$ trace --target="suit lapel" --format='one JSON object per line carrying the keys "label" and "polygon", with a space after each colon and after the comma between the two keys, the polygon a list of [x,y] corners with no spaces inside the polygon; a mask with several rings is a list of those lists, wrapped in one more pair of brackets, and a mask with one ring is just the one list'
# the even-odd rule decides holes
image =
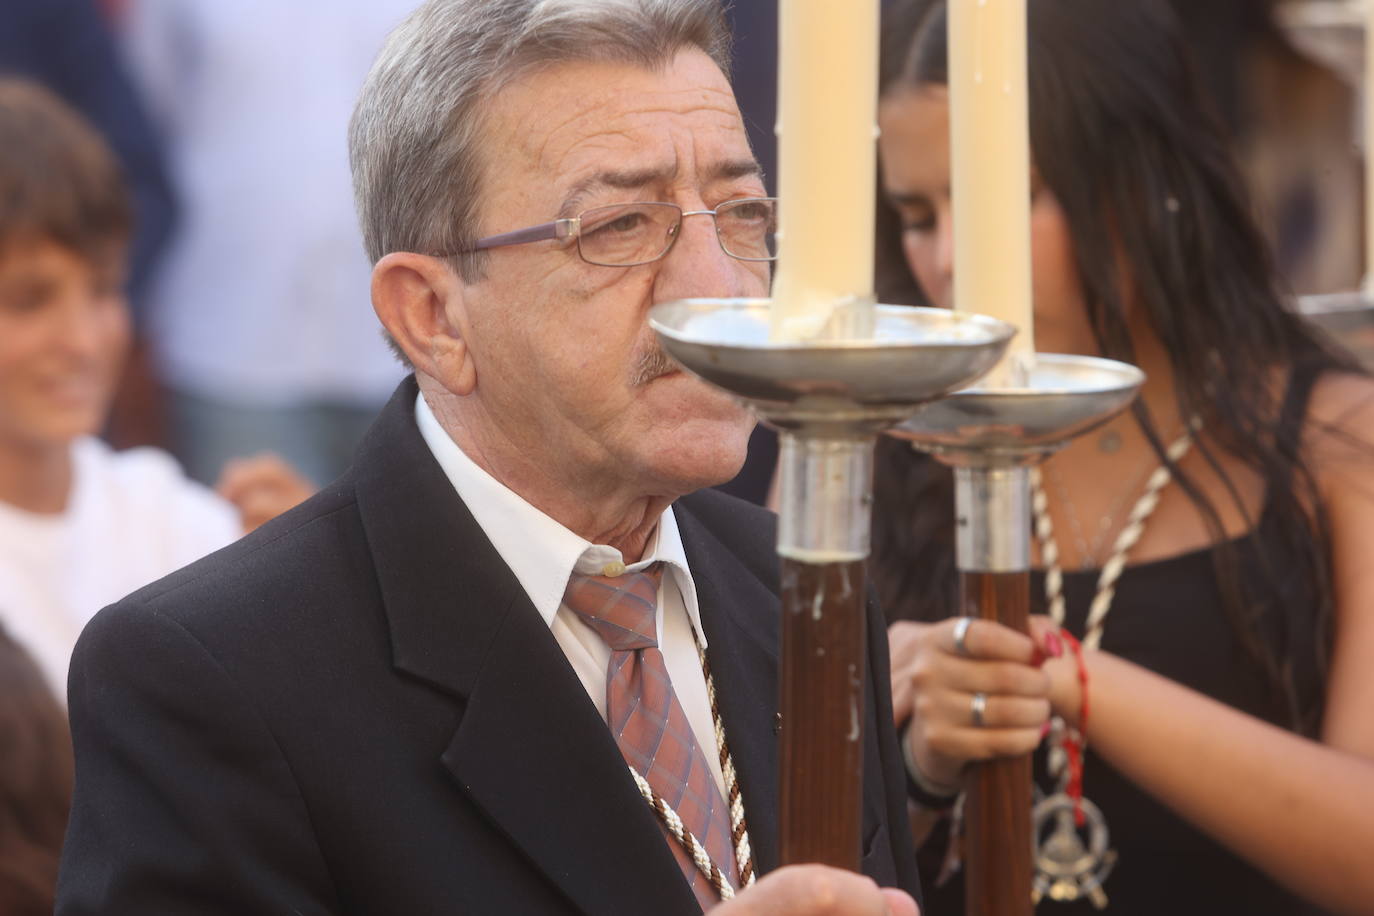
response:
{"label": "suit lapel", "polygon": [[463,504],[424,443],[413,420],[414,380],[403,383],[362,445],[354,468],[360,513],[375,562],[391,640],[394,667],[464,702],[463,715],[442,759],[460,787],[497,828],[588,916],[616,913],[648,913],[695,916],[701,912],[668,847],[658,821],[639,796],[610,734],[558,645],[511,572]]}
{"label": "suit lapel", "polygon": [[550,632],[528,601],[522,598],[508,608],[471,695],[461,723],[443,759],[468,794],[588,916],[612,913],[700,914],[699,908],[670,851],[663,831],[631,780],[618,748]]}
{"label": "suit lapel", "polygon": [[730,751],[736,765],[757,873],[765,873],[778,867],[778,749],[776,712],[778,701],[779,602],[775,594],[725,546],[679,500],[677,518],[694,582],[708,646],[708,655]]}

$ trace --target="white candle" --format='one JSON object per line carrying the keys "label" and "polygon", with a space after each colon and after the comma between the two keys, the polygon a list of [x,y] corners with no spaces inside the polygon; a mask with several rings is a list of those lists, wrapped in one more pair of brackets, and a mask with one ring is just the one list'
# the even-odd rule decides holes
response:
{"label": "white candle", "polygon": [[[779,198],[779,255],[773,288],[772,337],[776,340],[802,341],[819,335],[850,334],[862,328],[865,310],[871,323],[874,215],[879,0],[779,0],[780,65],[778,118]],[[830,321],[837,308],[859,304],[858,319],[839,327]]]}
{"label": "white candle", "polygon": [[954,306],[960,310],[991,315],[1015,325],[1019,330],[1007,357],[983,382],[987,387],[1019,387],[1034,360],[1030,225],[1030,176],[1026,12],[1026,0],[949,0],[949,70],[953,228],[954,232]]}
{"label": "white candle", "polygon": [[1366,296],[1374,296],[1374,0],[1365,0],[1366,15],[1364,36],[1365,54],[1365,65],[1362,89],[1363,99],[1364,169],[1365,199],[1365,269],[1364,287]]}

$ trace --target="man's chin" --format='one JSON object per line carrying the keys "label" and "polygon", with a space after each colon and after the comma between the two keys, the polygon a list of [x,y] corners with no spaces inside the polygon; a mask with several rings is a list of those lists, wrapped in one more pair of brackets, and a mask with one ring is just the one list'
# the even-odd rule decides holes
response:
{"label": "man's chin", "polygon": [[724,448],[718,448],[708,453],[677,453],[666,466],[656,467],[654,475],[661,483],[660,491],[684,495],[728,482],[737,476],[744,464],[747,449],[740,449],[736,454]]}
{"label": "man's chin", "polygon": [[728,482],[739,473],[747,458],[749,438],[754,424],[752,416],[745,413],[738,422],[722,421],[711,422],[699,420],[685,424],[674,431],[671,437],[661,442],[661,448],[652,460],[656,467],[654,476],[671,485],[670,489],[682,494]]}

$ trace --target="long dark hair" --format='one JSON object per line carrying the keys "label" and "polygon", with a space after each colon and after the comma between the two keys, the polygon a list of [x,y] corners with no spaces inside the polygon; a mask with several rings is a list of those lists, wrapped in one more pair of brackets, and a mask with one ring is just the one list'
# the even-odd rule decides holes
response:
{"label": "long dark hair", "polygon": [[[1105,357],[1135,362],[1125,302],[1144,311],[1170,358],[1181,416],[1197,416],[1206,432],[1196,447],[1220,476],[1243,513],[1238,491],[1217,460],[1219,449],[1242,460],[1264,480],[1277,539],[1260,562],[1277,595],[1284,576],[1297,572],[1311,597],[1270,608],[1242,584],[1235,544],[1227,539],[1216,507],[1164,453],[1158,430],[1143,401],[1132,408],[1140,427],[1203,517],[1215,544],[1215,565],[1229,622],[1296,729],[1313,732],[1312,711],[1300,710],[1292,680],[1291,633],[1318,627],[1322,657],[1312,661],[1324,673],[1332,631],[1333,597],[1328,522],[1301,445],[1301,423],[1283,430],[1278,422],[1282,397],[1271,382],[1274,369],[1309,378],[1325,370],[1360,371],[1354,360],[1330,347],[1285,303],[1214,109],[1201,99],[1193,66],[1170,8],[1157,0],[1030,0],[1028,16],[1032,156],[1042,179],[1066,214],[1077,270],[1098,348]],[[940,620],[956,607],[949,474],[896,443],[881,446],[877,469],[880,502],[906,510],[877,514],[874,531],[875,583],[897,617]],[[885,32],[882,91],[899,86],[947,83],[946,20],[944,0],[898,2]],[[893,260],[901,258],[899,234],[886,229],[877,274],[880,281],[897,275]],[[903,293],[881,289],[885,302]]]}
{"label": "long dark hair", "polygon": [[0,912],[8,916],[39,916],[53,913],[59,857],[69,811],[73,780],[73,757],[66,715],[31,658],[0,629]]}

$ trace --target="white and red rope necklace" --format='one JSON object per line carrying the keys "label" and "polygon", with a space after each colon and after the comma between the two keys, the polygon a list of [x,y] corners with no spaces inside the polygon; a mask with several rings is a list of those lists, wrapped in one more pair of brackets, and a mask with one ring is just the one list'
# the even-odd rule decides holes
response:
{"label": "white and red rope necklace", "polygon": [[[1197,421],[1193,420],[1179,437],[1172,442],[1166,452],[1169,461],[1157,467],[1149,477],[1144,491],[1131,510],[1126,524],[1115,539],[1112,553],[1100,571],[1096,592],[1087,616],[1082,644],[1087,649],[1099,648],[1105,620],[1114,600],[1116,585],[1125,568],[1127,557],[1142,535],[1147,521],[1157,506],[1163,490],[1172,479],[1169,464],[1176,465],[1185,456],[1192,444]],[[1045,590],[1049,614],[1056,624],[1062,628],[1065,618],[1065,604],[1063,594],[1063,572],[1053,526],[1048,510],[1048,503],[1039,469],[1031,469],[1032,500],[1036,537],[1040,547],[1042,564],[1045,568]]]}
{"label": "white and red rope necklace", "polygon": [[[1113,552],[1100,571],[1095,595],[1088,612],[1081,646],[1064,628],[1063,572],[1039,469],[1032,469],[1031,478],[1035,532],[1045,570],[1045,590],[1049,613],[1075,654],[1082,701],[1079,729],[1073,729],[1057,716],[1051,726],[1050,771],[1059,780],[1059,790],[1038,802],[1033,812],[1036,848],[1033,893],[1036,903],[1044,896],[1067,903],[1085,897],[1100,910],[1108,905],[1103,883],[1115,865],[1116,853],[1109,847],[1109,833],[1102,811],[1083,796],[1082,777],[1088,714],[1088,676],[1082,650],[1098,648],[1128,555],[1143,534],[1144,528],[1172,477],[1171,470],[1189,451],[1198,422],[1193,419],[1166,451],[1167,460],[1153,471],[1114,543]],[[1087,845],[1078,831],[1086,828]]]}

